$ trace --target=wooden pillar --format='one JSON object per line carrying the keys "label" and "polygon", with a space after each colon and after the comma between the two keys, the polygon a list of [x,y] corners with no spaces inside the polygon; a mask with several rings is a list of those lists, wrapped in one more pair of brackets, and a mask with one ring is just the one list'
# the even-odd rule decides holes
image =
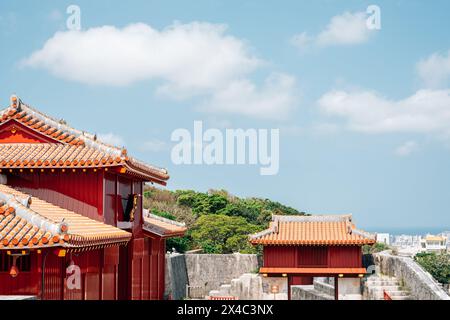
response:
{"label": "wooden pillar", "polygon": [[335,278],[335,300],[339,300],[339,291],[338,286],[339,282],[338,279],[340,278],[336,277]]}

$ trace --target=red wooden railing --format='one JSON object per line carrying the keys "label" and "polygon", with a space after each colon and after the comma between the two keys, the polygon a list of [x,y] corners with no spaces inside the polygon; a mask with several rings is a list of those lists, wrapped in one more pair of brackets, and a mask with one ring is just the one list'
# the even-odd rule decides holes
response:
{"label": "red wooden railing", "polygon": [[392,300],[392,299],[388,293],[387,294],[386,290],[383,290],[383,296],[384,300]]}

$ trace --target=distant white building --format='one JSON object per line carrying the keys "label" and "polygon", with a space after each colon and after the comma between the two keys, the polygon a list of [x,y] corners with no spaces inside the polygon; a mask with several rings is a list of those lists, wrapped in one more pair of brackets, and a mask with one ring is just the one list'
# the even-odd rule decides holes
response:
{"label": "distant white building", "polygon": [[450,252],[450,231],[445,231],[437,235],[445,237],[447,240],[447,252]]}
{"label": "distant white building", "polygon": [[447,249],[447,238],[443,236],[441,236],[427,235],[426,237],[421,240],[421,251],[428,252],[434,252],[438,253],[441,252],[445,252]]}
{"label": "distant white building", "polygon": [[378,243],[383,243],[387,245],[390,245],[390,237],[389,233],[377,233],[376,238]]}
{"label": "distant white building", "polygon": [[391,245],[401,248],[415,248],[419,249],[420,247],[422,237],[419,235],[398,235],[394,237],[394,240]]}

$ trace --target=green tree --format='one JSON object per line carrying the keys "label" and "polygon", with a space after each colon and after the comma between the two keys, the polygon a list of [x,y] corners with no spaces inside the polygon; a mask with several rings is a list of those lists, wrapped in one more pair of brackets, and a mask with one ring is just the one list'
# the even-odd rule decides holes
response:
{"label": "green tree", "polygon": [[245,218],[249,222],[255,224],[259,222],[257,220],[262,210],[261,205],[253,201],[242,200],[232,203],[228,203],[225,207],[218,211],[217,214],[221,214],[229,216],[239,216]]}
{"label": "green tree", "polygon": [[238,252],[245,253],[256,252],[256,249],[249,244],[248,239],[248,235],[259,231],[261,228],[255,225],[248,223],[244,218],[240,217],[227,216],[222,214],[212,214],[199,217],[191,230],[191,235],[194,245],[203,249],[207,253],[229,253]]}
{"label": "green tree", "polygon": [[271,211],[273,214],[280,215],[304,215],[307,213],[303,212],[300,212],[297,210],[291,207],[283,205],[278,202],[275,202],[268,199],[263,199],[265,200],[257,199],[263,203],[264,209]]}
{"label": "green tree", "polygon": [[190,191],[179,191],[178,193],[177,204],[184,206],[190,207],[194,213],[198,216],[208,214],[213,214],[222,209],[225,208],[228,203],[227,197],[219,194],[212,194],[200,193],[189,190]]}

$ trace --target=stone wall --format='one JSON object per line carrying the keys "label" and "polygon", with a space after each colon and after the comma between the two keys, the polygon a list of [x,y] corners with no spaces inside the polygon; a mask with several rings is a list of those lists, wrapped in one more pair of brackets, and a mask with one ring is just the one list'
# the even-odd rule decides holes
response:
{"label": "stone wall", "polygon": [[186,287],[188,284],[188,278],[186,266],[185,255],[177,253],[166,254],[166,261],[165,284],[165,297],[175,300],[180,300],[185,298],[186,294]]}
{"label": "stone wall", "polygon": [[334,285],[321,281],[317,280],[314,280],[313,283],[313,287],[319,291],[324,293],[330,296],[334,297],[335,293],[335,290]]}
{"label": "stone wall", "polygon": [[216,290],[223,284],[231,284],[231,280],[239,277],[245,273],[250,273],[259,269],[259,260],[256,255],[248,254],[183,254],[175,253],[166,255],[166,280],[165,297],[178,300],[186,298],[186,286],[190,286],[190,292],[197,298],[206,296],[212,290]]}
{"label": "stone wall", "polygon": [[[252,273],[245,273],[238,278],[232,279],[230,284],[222,285],[216,290],[212,290],[208,293],[210,297],[234,297],[240,300],[287,300],[287,278],[282,278],[262,277],[258,274]],[[271,292],[271,285],[276,285],[279,290],[275,290],[278,292]]]}
{"label": "stone wall", "polygon": [[432,277],[428,272],[427,272],[410,257],[395,256],[385,251],[374,254],[375,263],[381,274],[395,277],[401,281],[411,292],[411,298],[417,300],[450,300],[450,297]]}
{"label": "stone wall", "polygon": [[189,286],[204,288],[204,295],[206,296],[209,292],[209,291],[218,289],[223,284],[230,284],[232,279],[239,278],[242,274],[254,272],[259,269],[259,264],[257,255],[251,254],[242,254],[237,253],[233,254],[186,254],[185,257],[187,271]]}
{"label": "stone wall", "polygon": [[292,285],[291,288],[291,300],[334,300],[334,296],[329,295],[322,292],[317,291],[314,287],[314,285]]}

